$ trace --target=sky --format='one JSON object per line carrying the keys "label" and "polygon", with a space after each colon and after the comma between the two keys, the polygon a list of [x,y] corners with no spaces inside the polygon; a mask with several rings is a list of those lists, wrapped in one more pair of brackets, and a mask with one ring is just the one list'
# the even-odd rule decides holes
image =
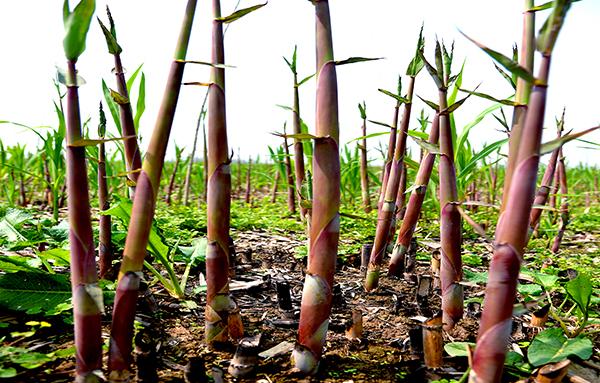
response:
{"label": "sky", "polygon": [[[391,123],[395,101],[379,92],[378,88],[395,89],[398,75],[404,75],[414,52],[419,29],[424,22],[426,57],[432,62],[435,37],[448,43],[455,42],[454,72],[465,62],[463,86],[470,90],[481,83],[479,90],[503,99],[512,93],[511,88],[495,70],[490,58],[460,34],[458,30],[509,56],[513,43],[520,42],[523,1],[457,0],[452,2],[439,0],[401,1],[397,0],[330,0],[335,57],[339,60],[355,56],[384,58],[378,61],[341,66],[338,71],[341,147],[360,135],[360,117],[357,104],[365,100],[369,119]],[[315,71],[314,32],[314,8],[307,0],[270,0],[265,7],[231,24],[225,39],[226,63],[235,67],[227,69],[226,84],[229,142],[231,150],[240,151],[242,158],[259,155],[263,161],[268,157],[267,145],[276,146],[282,142],[271,132],[280,131],[285,121],[291,122],[290,113],[276,105],[292,105],[292,75],[281,56],[290,57],[296,44],[298,48],[298,71],[301,79]],[[56,67],[66,67],[63,49],[62,0],[0,1],[0,45],[3,56],[0,78],[0,119],[36,126],[57,126],[52,102],[56,95],[53,84]],[[114,17],[124,65],[130,75],[142,63],[146,79],[146,111],[140,122],[142,146],[148,143],[157,114],[185,7],[186,0],[97,0],[96,14],[106,21],[104,9],[108,2]],[[566,108],[566,129],[581,130],[600,124],[596,91],[600,86],[596,68],[600,55],[596,42],[600,9],[600,0],[584,0],[573,5],[562,30],[553,57],[546,115],[544,141],[555,137],[555,118]],[[78,61],[79,74],[88,82],[80,90],[82,116],[91,118],[91,133],[96,131],[98,103],[102,100],[101,79],[116,89],[112,73],[113,63],[98,24],[94,21],[89,32],[86,50]],[[167,156],[173,157],[175,144],[186,147],[185,153],[190,153],[197,118],[205,92],[202,87],[186,86],[181,91]],[[210,61],[210,2],[199,0],[188,55],[189,60]],[[490,115],[471,132],[470,140],[476,148],[503,138],[499,124]],[[7,145],[26,143],[32,152],[36,144],[35,135],[15,126],[0,124],[0,139]],[[314,130],[314,78],[300,88],[301,114],[310,129]],[[459,130],[492,103],[473,97],[454,114]],[[600,163],[600,156],[576,142],[566,145],[565,154],[570,165],[582,162],[595,165]],[[415,95],[434,100],[438,90],[424,69],[416,80]],[[198,65],[187,65],[183,81],[208,82],[209,69]],[[381,158],[376,148],[379,141],[387,142],[386,135],[368,141],[371,159]],[[416,127],[418,113],[427,106],[415,100],[410,128]],[[222,0],[223,15],[231,13],[239,0]],[[381,132],[386,129],[369,123],[368,133]],[[241,0],[240,7],[253,5],[262,0]],[[586,139],[600,143],[600,133],[592,133]],[[109,116],[109,132],[119,135]],[[541,27],[545,13],[538,14],[537,25]],[[504,110],[509,121],[512,111],[507,106]],[[136,89],[131,96],[135,106],[137,94]],[[411,143],[415,156],[418,147]]]}

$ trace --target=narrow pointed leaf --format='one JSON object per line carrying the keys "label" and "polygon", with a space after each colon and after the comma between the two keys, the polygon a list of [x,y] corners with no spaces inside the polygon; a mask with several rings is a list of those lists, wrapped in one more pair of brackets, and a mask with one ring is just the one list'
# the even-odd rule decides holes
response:
{"label": "narrow pointed leaf", "polygon": [[380,60],[384,58],[376,58],[356,57],[351,57],[349,58],[344,60],[336,61],[334,62],[336,66],[344,65],[349,64],[363,62]]}
{"label": "narrow pointed leaf", "polygon": [[98,17],[97,20],[99,23],[105,38],[108,50],[110,54],[118,54],[122,52],[122,49],[117,42],[115,36],[112,35],[111,31],[107,28],[106,27]]}
{"label": "narrow pointed leaf", "polygon": [[516,104],[515,102],[507,98],[503,99],[498,99],[490,95],[484,93],[472,91],[464,89],[461,88],[460,91],[482,98],[499,103],[504,105],[511,106],[515,106]]}
{"label": "narrow pointed leaf", "polygon": [[600,125],[577,133],[567,134],[565,135],[543,144],[540,149],[540,156],[551,152],[559,148],[568,142],[578,138],[586,134],[596,130],[600,128]]}
{"label": "narrow pointed leaf", "polygon": [[491,49],[484,45],[476,41],[460,31],[461,34],[476,45],[486,53],[493,59],[505,68],[511,73],[516,75],[529,83],[533,83],[535,80],[534,76],[525,68],[521,66],[516,62],[504,55],[496,51]]}
{"label": "narrow pointed leaf", "polygon": [[265,2],[265,3],[238,10],[228,16],[217,18],[215,20],[223,22],[223,23],[228,24],[233,22],[261,8],[266,5],[269,2]]}
{"label": "narrow pointed leaf", "polygon": [[314,73],[310,75],[301,80],[298,84],[298,86],[301,86],[302,85],[311,79],[317,74],[315,73]]}
{"label": "narrow pointed leaf", "polygon": [[427,100],[417,95],[418,98],[431,108],[436,112],[439,112],[439,106],[435,103],[432,101]]}
{"label": "narrow pointed leaf", "polygon": [[409,101],[407,98],[403,97],[398,94],[395,94],[389,91],[380,88],[378,91],[388,96],[393,98],[398,102],[401,104],[405,103],[409,103]]}

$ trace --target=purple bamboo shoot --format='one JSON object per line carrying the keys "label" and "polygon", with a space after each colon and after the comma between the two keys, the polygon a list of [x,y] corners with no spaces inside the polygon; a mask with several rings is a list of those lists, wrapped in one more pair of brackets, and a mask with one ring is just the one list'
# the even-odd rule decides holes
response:
{"label": "purple bamboo shoot", "polygon": [[292,357],[295,367],[305,374],[312,374],[316,372],[326,338],[332,301],[333,282],[337,255],[339,234],[340,174],[339,145],[338,100],[336,68],[334,61],[333,46],[329,5],[327,0],[314,1],[316,18],[317,80],[316,111],[316,135],[313,158],[313,199],[310,229],[310,241],[307,272],[302,296],[300,320],[297,341]]}

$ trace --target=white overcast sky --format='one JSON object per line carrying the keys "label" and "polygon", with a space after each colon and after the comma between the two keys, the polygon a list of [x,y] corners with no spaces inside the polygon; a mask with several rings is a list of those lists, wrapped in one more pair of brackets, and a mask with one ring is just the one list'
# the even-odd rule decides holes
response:
{"label": "white overcast sky", "polygon": [[[330,0],[336,60],[352,56],[385,57],[380,61],[338,67],[341,145],[360,135],[360,119],[356,103],[366,100],[369,119],[391,123],[394,101],[378,92],[377,88],[394,89],[398,74],[404,74],[412,55],[421,23],[425,22],[426,56],[432,60],[435,37],[456,43],[454,69],[458,70],[465,57],[464,87],[471,88],[482,82],[480,90],[501,98],[511,94],[511,89],[495,70],[490,59],[459,33],[458,29],[487,45],[508,55],[514,42],[520,43],[523,1],[459,0],[454,1],[428,0],[411,1],[389,0]],[[292,100],[291,74],[281,56],[291,56],[294,44],[298,45],[299,75],[303,77],[314,72],[314,8],[307,0],[272,0],[264,8],[232,24],[226,36],[226,61],[237,68],[227,70],[227,104],[230,149],[241,148],[242,157],[259,154],[265,160],[268,145],[278,145],[278,139],[269,133],[278,130],[290,116],[275,104],[291,105]],[[62,0],[0,1],[0,45],[3,56],[0,78],[0,119],[32,125],[57,125],[52,103],[55,94],[52,81],[56,65],[64,67]],[[545,140],[554,139],[554,118],[565,107],[567,129],[581,130],[600,123],[597,92],[600,87],[597,65],[600,59],[597,41],[600,18],[600,0],[584,0],[573,5],[557,44],[552,64],[546,122]],[[96,13],[105,20],[104,7],[109,4],[115,20],[124,64],[130,74],[142,62],[146,78],[146,112],[141,121],[142,142],[147,143],[153,127],[186,2],[182,0],[98,0]],[[96,132],[97,106],[102,97],[100,82],[103,77],[114,89],[113,64],[98,24],[94,22],[89,32],[87,48],[78,63],[79,72],[88,83],[80,89],[82,116],[92,116],[92,132]],[[190,150],[197,117],[205,90],[198,87],[183,87],[170,141],[171,157],[175,143]],[[210,61],[210,1],[199,0],[188,59]],[[501,138],[498,124],[490,115],[470,136],[477,148]],[[0,138],[6,144],[27,143],[33,151],[36,140],[33,135],[13,126],[0,125]],[[301,87],[301,113],[310,128],[314,127],[314,100],[315,84],[313,80]],[[459,129],[492,103],[473,98],[454,114]],[[581,149],[579,143],[571,143],[565,152],[571,165],[581,162],[599,164],[596,151]],[[424,70],[417,79],[416,94],[432,99],[436,98],[435,85]],[[187,65],[184,81],[208,81],[208,69],[195,65]],[[231,12],[238,0],[222,0],[223,15]],[[412,127],[423,105],[417,101],[413,108]],[[375,146],[378,139],[372,139],[370,155],[378,158]],[[593,133],[587,138],[600,143],[600,133]],[[261,1],[241,0],[241,8]],[[369,132],[383,131],[381,127],[370,125]],[[538,28],[546,16],[545,12],[538,15]],[[118,134],[109,116],[111,133]],[[512,110],[505,108],[509,121]]]}

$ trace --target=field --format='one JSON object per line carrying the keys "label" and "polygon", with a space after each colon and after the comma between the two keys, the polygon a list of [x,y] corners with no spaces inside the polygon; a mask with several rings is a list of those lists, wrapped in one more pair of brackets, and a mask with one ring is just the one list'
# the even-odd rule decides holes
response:
{"label": "field", "polygon": [[[230,24],[269,5],[237,6],[229,16],[222,16],[220,0],[212,0],[212,51],[210,61],[191,61],[187,54],[197,1],[188,0],[152,136],[141,139],[138,127],[146,108],[146,78],[143,66],[128,74],[120,60],[128,52],[121,47],[113,14],[100,12],[94,0],[84,0],[64,7],[66,69],[58,69],[53,100],[57,120],[49,127],[28,126],[18,121],[0,121],[1,127],[34,134],[36,140],[0,146],[0,380],[19,382],[125,382],[321,381],[328,382],[600,382],[600,173],[594,165],[571,162],[562,148],[577,147],[594,153],[600,145],[591,133],[600,127],[571,129],[567,111],[558,111],[555,121],[545,120],[550,64],[559,33],[573,1],[557,0],[540,5],[525,0],[522,41],[510,58],[464,35],[496,64],[497,74],[515,94],[503,99],[463,85],[464,66],[457,66],[453,43],[425,41],[423,27],[415,37],[412,58],[396,83],[378,92],[394,105],[391,123],[373,120],[364,100],[355,110],[356,134],[350,142],[340,141],[337,67],[373,64],[379,57],[334,58],[329,1],[313,1],[316,19],[316,74],[299,77],[297,48],[283,63],[290,69],[290,106],[279,105],[290,117],[267,153],[243,158],[229,146],[225,86],[225,34]],[[87,54],[85,40],[96,15],[114,66],[114,78],[102,80],[96,127],[80,107],[79,57]],[[174,146],[171,132],[182,85],[205,87],[192,143]],[[300,109],[306,83],[316,82],[316,121],[304,121]],[[208,82],[185,82],[183,72],[192,64],[211,68]],[[481,146],[474,142],[479,126],[492,123],[502,136]],[[492,104],[459,123],[454,117],[476,98]],[[439,97],[428,101],[416,90],[415,83],[426,77]],[[557,131],[554,139],[543,142],[543,129]]]}

